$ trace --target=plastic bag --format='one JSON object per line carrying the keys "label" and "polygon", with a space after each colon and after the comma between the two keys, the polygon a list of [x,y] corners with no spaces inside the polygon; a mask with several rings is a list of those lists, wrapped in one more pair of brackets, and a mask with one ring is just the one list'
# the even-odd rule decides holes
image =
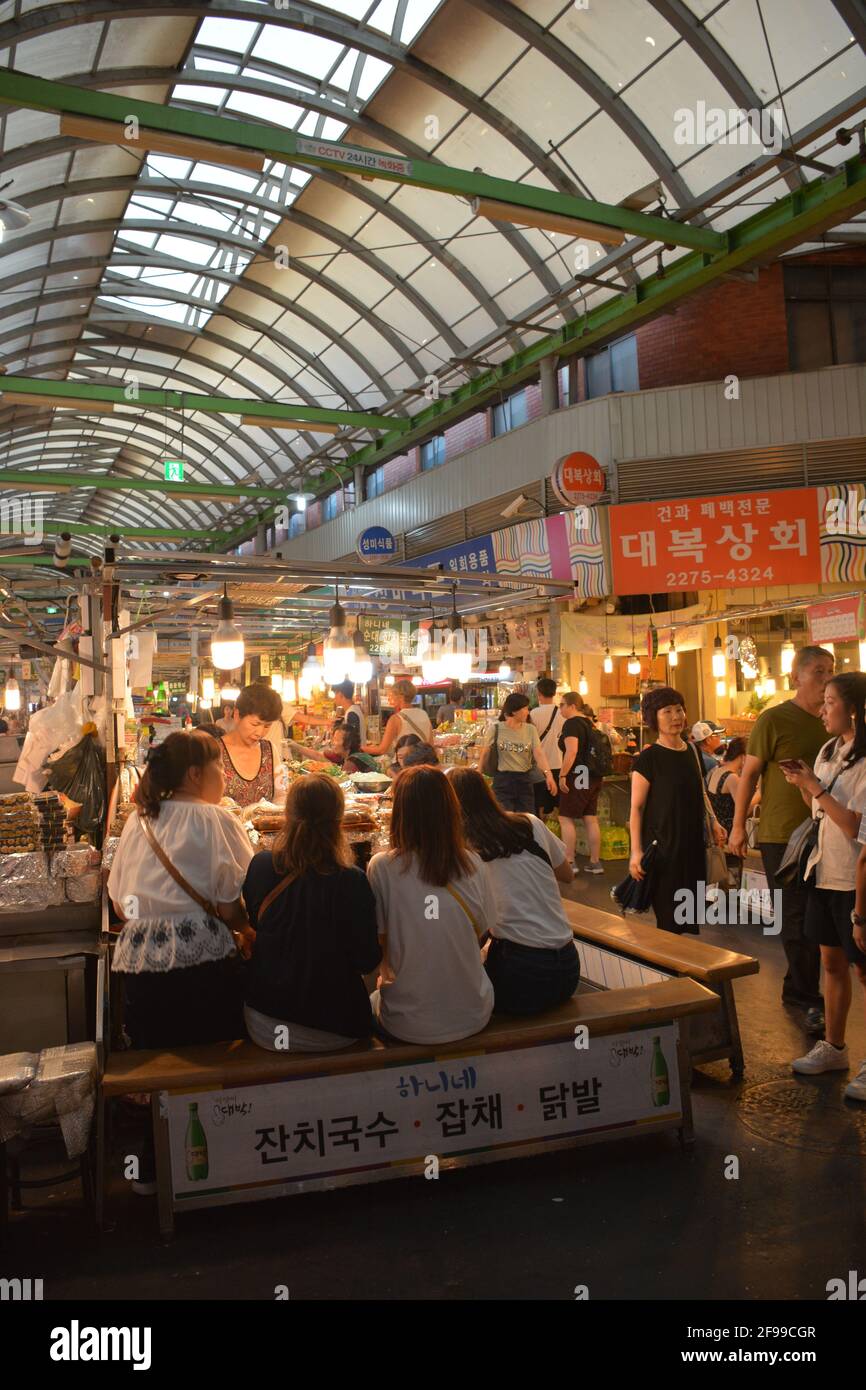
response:
{"label": "plastic bag", "polygon": [[75,821],[79,831],[88,835],[94,845],[101,848],[106,811],[106,771],[105,756],[95,732],[88,732],[71,748],[48,767],[48,786],[82,806]]}

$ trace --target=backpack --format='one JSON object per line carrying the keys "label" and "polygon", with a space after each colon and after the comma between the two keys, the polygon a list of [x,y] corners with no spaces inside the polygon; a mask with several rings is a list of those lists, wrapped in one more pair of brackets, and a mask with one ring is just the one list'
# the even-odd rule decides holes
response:
{"label": "backpack", "polygon": [[612,747],[609,737],[593,725],[590,720],[585,720],[588,728],[586,737],[585,760],[589,776],[591,781],[611,775],[613,769],[612,758]]}

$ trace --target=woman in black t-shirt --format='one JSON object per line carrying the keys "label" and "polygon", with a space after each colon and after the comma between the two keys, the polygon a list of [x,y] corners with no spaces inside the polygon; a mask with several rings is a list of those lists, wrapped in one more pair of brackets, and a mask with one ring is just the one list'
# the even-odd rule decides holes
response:
{"label": "woman in black t-shirt", "polygon": [[559,793],[558,810],[562,835],[569,862],[573,864],[576,844],[576,820],[582,818],[586,827],[590,861],[583,871],[593,874],[604,873],[599,859],[601,836],[597,811],[598,797],[604,779],[600,777],[590,777],[587,762],[587,741],[591,726],[582,697],[578,693],[569,692],[562,697],[560,709],[565,721],[558,741],[563,758],[559,774]]}
{"label": "woman in black t-shirt", "polygon": [[[256,854],[248,869],[242,896],[258,936],[246,973],[244,1018],[252,1041],[263,1048],[284,1051],[328,1051],[347,1046],[373,1033],[373,1018],[363,977],[381,962],[374,897],[365,874],[356,868],[342,829],[344,798],[341,790],[329,775],[311,775],[294,782],[287,797],[285,825],[272,851]],[[291,879],[271,902],[265,900],[287,878]]]}
{"label": "woman in black t-shirt", "polygon": [[[656,858],[650,871],[651,902],[659,928],[678,934],[698,934],[698,884],[705,881],[706,869],[705,829],[707,814],[703,776],[696,749],[681,737],[687,721],[683,695],[669,687],[662,687],[646,694],[642,702],[642,718],[658,735],[658,741],[643,750],[635,762],[631,782],[631,804],[630,823],[631,847],[629,870],[634,879],[644,878],[641,857],[653,840],[657,841]],[[725,843],[726,833],[713,816],[712,825],[717,844]]]}

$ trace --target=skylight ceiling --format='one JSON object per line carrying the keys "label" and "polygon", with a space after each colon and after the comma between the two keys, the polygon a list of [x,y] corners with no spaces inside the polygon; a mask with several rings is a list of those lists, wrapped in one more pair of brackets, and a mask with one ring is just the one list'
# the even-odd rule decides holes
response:
{"label": "skylight ceiling", "polygon": [[[287,10],[226,0],[214,16],[205,5],[136,7],[134,18],[95,0],[73,6],[4,6],[6,61],[21,71],[183,107],[447,163],[616,203],[657,179],[666,211],[724,230],[817,173],[769,158],[761,148],[714,139],[679,143],[675,108],[751,108],[776,112],[782,139],[833,166],[847,156],[832,133],[864,112],[866,61],[850,0],[609,0],[580,9],[561,0],[369,0],[298,4]],[[469,358],[497,362],[539,337],[525,322],[551,330],[656,270],[660,247],[631,241],[617,250],[543,231],[504,226],[475,217],[465,201],[416,188],[267,163],[261,173],[96,145],[60,134],[58,118],[28,110],[0,114],[4,169],[32,216],[31,227],[7,235],[0,260],[1,358],[9,372],[143,385],[303,404],[414,412],[426,404],[419,388],[432,372],[447,391],[467,380]],[[359,430],[333,441],[309,431],[244,430],[236,417],[185,413],[184,421],[130,405],[103,417],[19,407],[0,410],[0,429],[9,460],[35,467],[65,451],[67,468],[88,467],[95,440],[114,473],[151,478],[168,448],[183,448],[191,479],[300,486],[371,436]],[[168,497],[163,508],[171,523],[200,527],[245,520],[254,506]],[[79,515],[94,522],[147,524],[148,507],[132,495],[101,492],[87,500]],[[279,245],[290,255],[287,270],[274,265]],[[68,518],[69,497],[54,504]]]}

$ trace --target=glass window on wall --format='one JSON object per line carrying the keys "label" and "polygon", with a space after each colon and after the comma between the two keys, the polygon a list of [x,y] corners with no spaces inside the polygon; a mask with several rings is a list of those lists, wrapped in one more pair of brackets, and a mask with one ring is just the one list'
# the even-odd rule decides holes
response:
{"label": "glass window on wall", "polygon": [[493,436],[499,436],[527,422],[528,417],[526,391],[522,389],[513,394],[504,401],[493,407]]}
{"label": "glass window on wall", "polygon": [[331,521],[337,517],[338,511],[339,491],[334,491],[323,499],[322,518],[323,522]]}
{"label": "glass window on wall", "polygon": [[421,445],[421,467],[423,471],[427,471],[444,463],[446,459],[446,443],[444,434],[440,434]]}
{"label": "glass window on wall", "polygon": [[385,469],[383,465],[368,472],[366,476],[365,485],[366,498],[371,499],[375,498],[382,494],[384,490],[385,474]]}
{"label": "glass window on wall", "polygon": [[866,361],[866,267],[826,264],[816,266],[784,266],[784,277],[790,366],[792,370],[809,370],[827,366]]}
{"label": "glass window on wall", "polygon": [[591,399],[616,392],[630,392],[639,390],[637,347],[636,335],[632,334],[611,344],[600,352],[587,358],[586,369],[587,394]]}
{"label": "glass window on wall", "polygon": [[305,512],[293,512],[290,518],[289,531],[289,537],[294,538],[304,533],[305,527]]}

